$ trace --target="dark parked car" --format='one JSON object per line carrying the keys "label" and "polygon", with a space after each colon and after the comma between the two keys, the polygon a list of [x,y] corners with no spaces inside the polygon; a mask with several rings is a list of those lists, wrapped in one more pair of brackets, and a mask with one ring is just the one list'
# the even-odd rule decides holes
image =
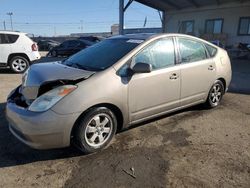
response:
{"label": "dark parked car", "polygon": [[93,42],[99,42],[104,39],[104,38],[92,36],[83,36],[85,37],[80,37],[77,39],[81,40],[85,40]]}
{"label": "dark parked car", "polygon": [[70,56],[90,46],[94,44],[95,43],[90,41],[84,40],[68,40],[57,46],[53,48],[49,51],[48,55],[53,57],[64,56]]}
{"label": "dark parked car", "polygon": [[56,46],[60,45],[60,43],[56,41],[50,40],[39,40],[37,44],[39,48],[40,51],[48,51],[55,47]]}

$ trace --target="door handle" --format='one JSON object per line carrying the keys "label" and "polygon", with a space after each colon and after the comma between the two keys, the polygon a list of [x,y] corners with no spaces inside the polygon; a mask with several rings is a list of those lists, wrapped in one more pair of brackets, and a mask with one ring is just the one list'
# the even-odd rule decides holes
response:
{"label": "door handle", "polygon": [[175,73],[173,73],[170,77],[171,80],[175,80],[178,79],[178,75]]}
{"label": "door handle", "polygon": [[208,70],[212,70],[211,71],[215,70],[214,66],[212,65],[211,64],[208,68]]}

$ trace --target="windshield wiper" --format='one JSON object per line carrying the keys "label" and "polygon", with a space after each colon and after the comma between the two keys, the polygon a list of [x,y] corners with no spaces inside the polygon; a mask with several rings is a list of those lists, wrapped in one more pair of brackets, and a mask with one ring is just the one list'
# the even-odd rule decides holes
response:
{"label": "windshield wiper", "polygon": [[88,71],[94,72],[96,71],[100,71],[103,69],[93,68],[95,67],[91,67],[84,65],[79,64],[81,63],[74,63],[70,61],[69,62],[68,60],[63,63],[67,66],[68,66],[76,68],[81,69]]}
{"label": "windshield wiper", "polygon": [[79,64],[80,63],[75,63],[72,65],[76,65],[77,67],[78,68],[89,71],[94,72],[103,70],[101,69],[100,69],[88,66]]}
{"label": "windshield wiper", "polygon": [[72,64],[77,66],[77,68],[83,69],[89,71],[90,71],[89,67],[84,66],[78,63],[76,63]]}

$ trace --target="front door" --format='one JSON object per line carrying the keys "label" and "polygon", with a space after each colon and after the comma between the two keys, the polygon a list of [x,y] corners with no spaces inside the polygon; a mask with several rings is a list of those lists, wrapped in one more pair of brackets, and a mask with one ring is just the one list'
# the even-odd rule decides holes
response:
{"label": "front door", "polygon": [[180,71],[179,66],[175,66],[175,50],[173,40],[172,38],[165,38],[156,41],[146,47],[133,58],[131,67],[132,66],[137,63],[147,63],[152,65],[153,71],[149,73],[142,73],[134,74],[131,79],[129,83],[129,99],[128,97],[130,115],[132,123],[146,118],[151,117],[177,107],[179,106],[180,92]]}

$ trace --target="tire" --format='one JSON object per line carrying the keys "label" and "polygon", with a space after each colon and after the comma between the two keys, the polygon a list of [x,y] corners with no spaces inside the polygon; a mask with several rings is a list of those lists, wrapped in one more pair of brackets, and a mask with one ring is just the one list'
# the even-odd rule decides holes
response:
{"label": "tire", "polygon": [[58,56],[57,51],[53,50],[51,52],[51,56],[53,57],[57,57]]}
{"label": "tire", "polygon": [[16,73],[24,73],[29,67],[29,62],[27,58],[20,56],[16,56],[11,59],[9,64],[12,71]]}
{"label": "tire", "polygon": [[214,108],[220,105],[222,99],[225,92],[225,88],[223,83],[219,80],[217,80],[213,85],[210,90],[208,96],[207,100],[205,104],[208,108]]}
{"label": "tire", "polygon": [[74,142],[78,148],[79,149],[83,152],[87,154],[96,152],[101,150],[107,146],[115,135],[117,128],[117,119],[113,112],[107,108],[103,107],[98,107],[90,110],[77,122],[79,122],[74,133],[75,139],[74,137]]}

